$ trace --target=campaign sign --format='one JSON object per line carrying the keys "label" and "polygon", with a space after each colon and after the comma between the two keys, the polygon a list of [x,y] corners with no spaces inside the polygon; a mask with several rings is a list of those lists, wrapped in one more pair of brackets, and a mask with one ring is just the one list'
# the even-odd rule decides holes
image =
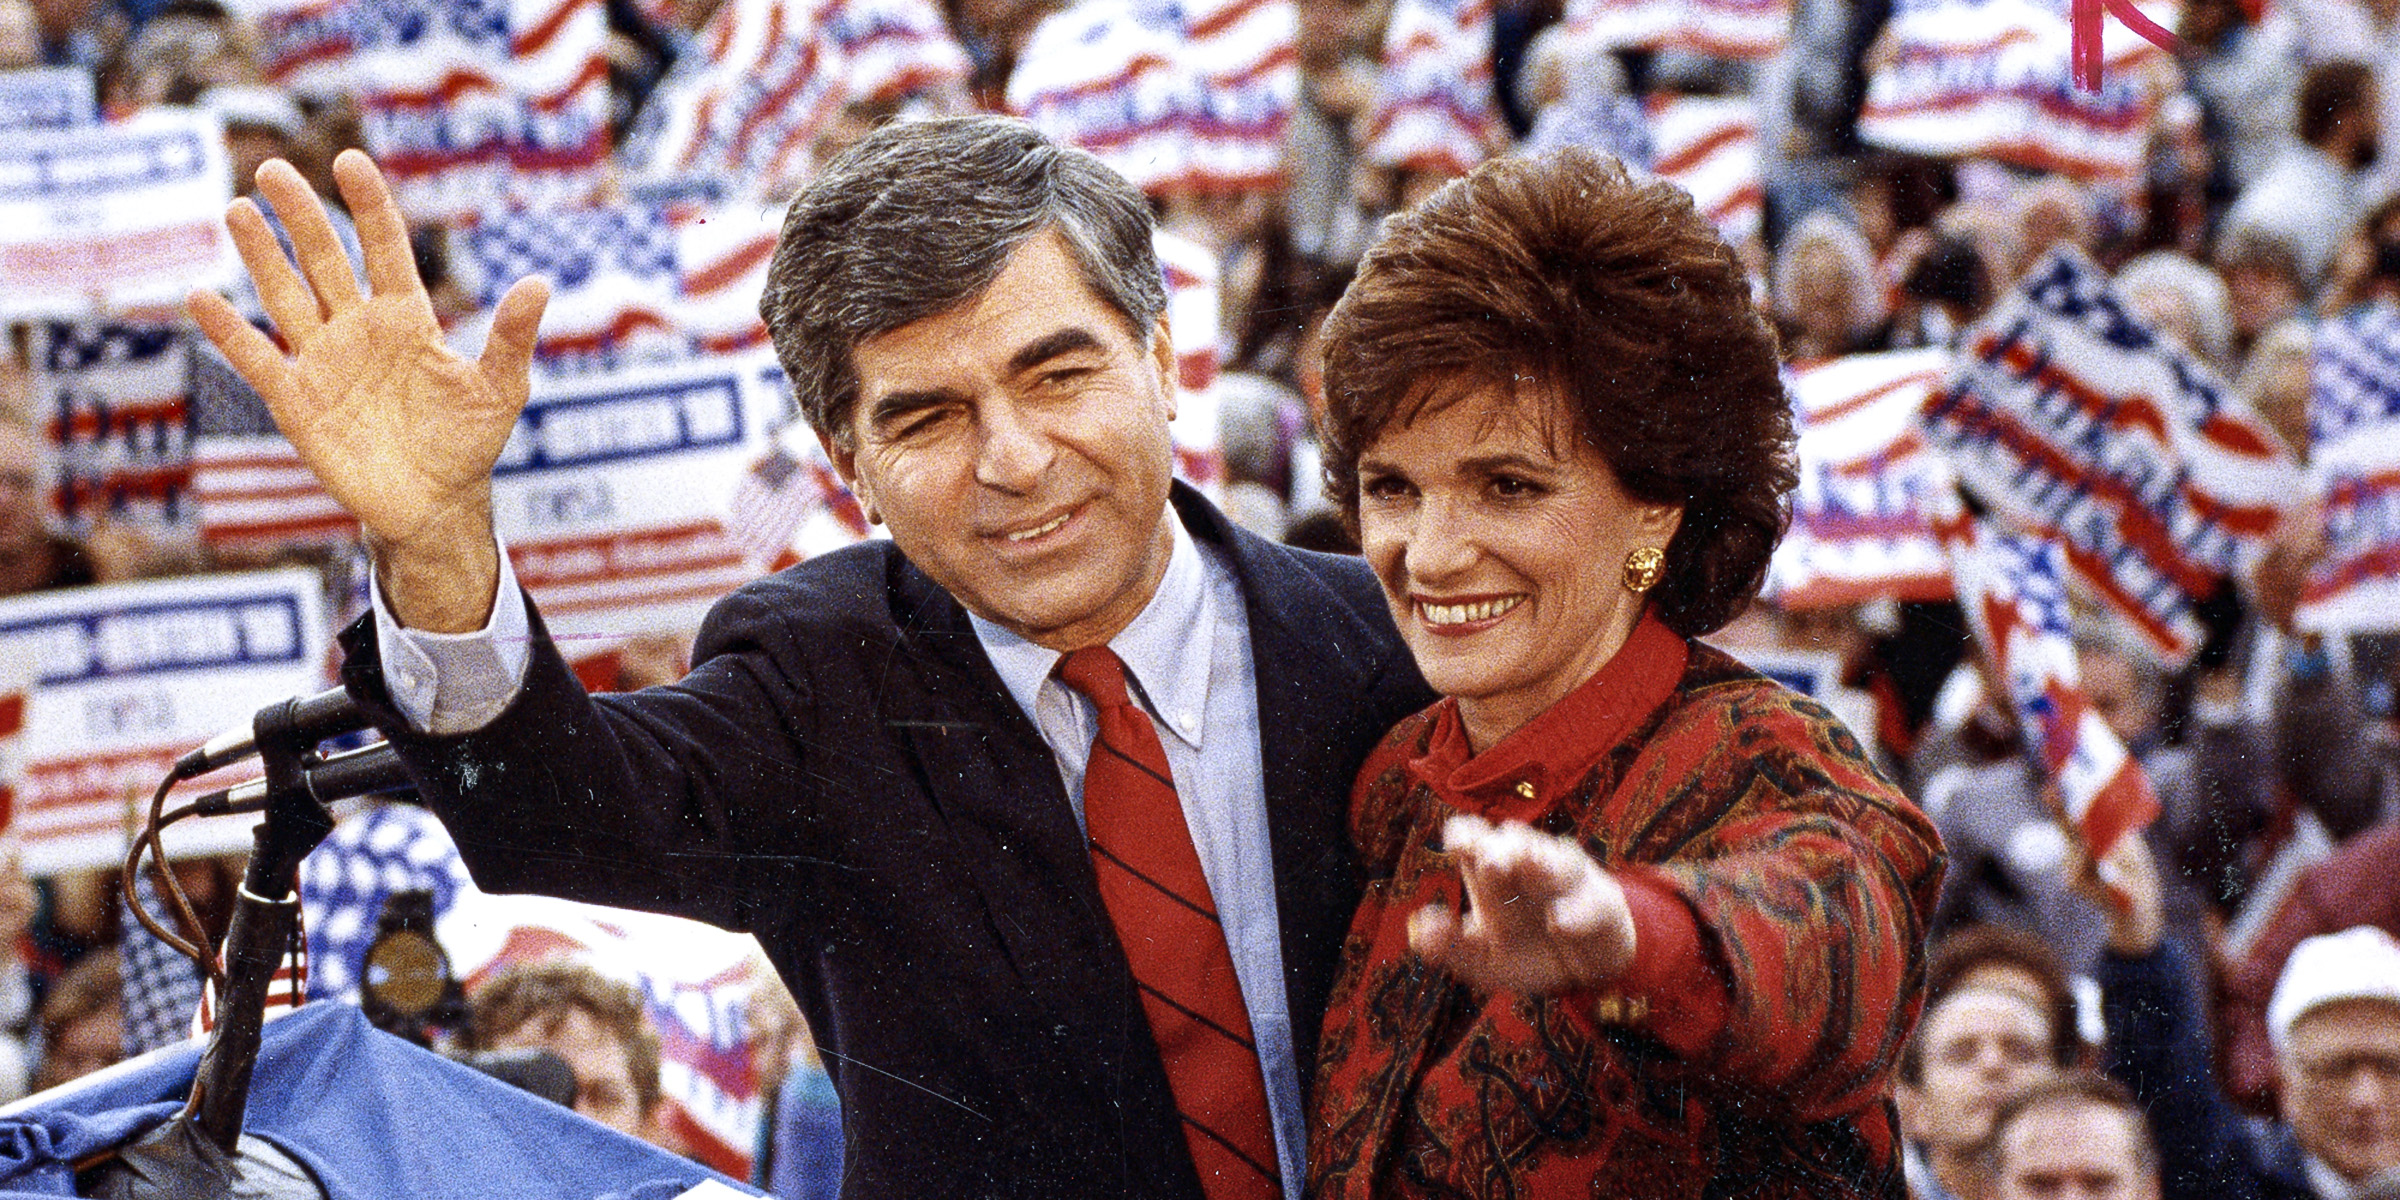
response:
{"label": "campaign sign", "polygon": [[2306,584],[2296,618],[2300,628],[2328,632],[2400,631],[2400,308],[2385,304],[2321,327],[2314,358],[2309,474],[2323,508],[2326,551]]}
{"label": "campaign sign", "polygon": [[189,524],[187,496],[192,474],[190,426],[191,336],[175,324],[127,321],[38,321],[29,325],[32,412],[45,423],[56,457],[57,474],[51,507],[69,527],[81,533],[101,519],[139,524],[154,534],[183,531]]}
{"label": "campaign sign", "polygon": [[0,70],[0,130],[16,131],[65,129],[95,125],[98,119],[95,84],[92,72],[77,67],[43,67]]}
{"label": "campaign sign", "polygon": [[1954,508],[1952,476],[1946,464],[1930,450],[1915,418],[1929,393],[1940,386],[1950,366],[1950,354],[1938,348],[1844,357],[1794,369],[1790,381],[1798,427],[1799,483],[1793,495],[1792,523],[1771,562],[1768,587],[1778,606],[1789,609],[1849,604],[1880,597],[1904,600],[1944,599],[1952,594],[1948,558],[1931,523]]}
{"label": "campaign sign", "polygon": [[[0,600],[0,658],[36,663],[19,749],[24,764],[13,828],[24,840],[26,868],[36,874],[116,864],[124,855],[130,811],[142,807],[175,758],[276,701],[325,688],[329,632],[318,575],[305,568],[243,574],[189,577],[43,592]],[[246,848],[255,816],[237,816],[180,822],[167,832],[169,853],[212,853]],[[183,798],[244,780],[242,771],[228,770],[180,790]]]}
{"label": "campaign sign", "polygon": [[235,255],[221,215],[233,192],[220,126],[213,115],[192,109],[152,108],[119,123],[86,128],[30,131],[0,141],[0,319],[82,315],[103,309],[178,303],[190,288],[231,286],[236,276]]}
{"label": "campaign sign", "polygon": [[1949,459],[1961,482],[2011,524],[2059,541],[2070,567],[2151,641],[2163,658],[2179,663],[2197,648],[2201,631],[2195,608],[2225,576],[2246,574],[2264,552],[2283,506],[2301,493],[2303,481],[2289,454],[2242,398],[2192,355],[2139,320],[2110,289],[2106,275],[2083,254],[2063,245],[2046,256],[1968,335],[1955,375],[1927,400],[1922,423],[1929,440]]}
{"label": "campaign sign", "polygon": [[695,627],[711,602],[756,574],[723,523],[747,467],[763,450],[778,401],[758,383],[760,371],[749,359],[716,359],[540,384],[494,467],[494,517],[518,577],[556,635],[596,640]]}

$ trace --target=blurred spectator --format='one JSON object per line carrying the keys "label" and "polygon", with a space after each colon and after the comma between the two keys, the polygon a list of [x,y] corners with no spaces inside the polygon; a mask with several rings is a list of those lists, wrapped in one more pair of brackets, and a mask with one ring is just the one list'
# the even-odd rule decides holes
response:
{"label": "blurred spectator", "polygon": [[2232,1098],[2264,1112],[2270,1106],[2276,1066],[2267,1028],[2268,1005],[2294,948],[2310,938],[2367,925],[2400,937],[2400,842],[2400,822],[2388,822],[2346,841],[2329,858],[2303,871],[2246,952],[2226,969],[2219,1017],[2224,1087]]}
{"label": "blurred spectator", "polygon": [[2276,1050],[2284,1113],[2302,1155],[2303,1172],[2319,1196],[2332,1196],[2400,1166],[2400,942],[2382,929],[2366,926],[2306,940],[2294,949],[2267,1009],[2268,1029]]}
{"label": "blurred spectator", "polygon": [[122,1060],[121,977],[114,946],[88,952],[52,984],[40,1008],[40,1060],[32,1081],[33,1091],[47,1090]]}
{"label": "blurred spectator", "polygon": [[2262,174],[2293,127],[2300,64],[2295,32],[2282,13],[2257,20],[2245,0],[2186,0],[2179,28],[2182,43],[2180,61],[2192,93],[2203,105],[2203,119],[2233,184],[2246,185]]}
{"label": "blurred spectator", "polygon": [[1993,1200],[2158,1200],[2160,1189],[2158,1154],[2142,1109],[2123,1085],[2095,1072],[2076,1072],[2030,1086],[2000,1108],[1983,1152],[1984,1168],[1993,1183]]}
{"label": "blurred spectator", "polygon": [[0,597],[93,582],[93,568],[80,544],[49,530],[45,490],[47,443],[36,429],[11,413],[0,413]]}
{"label": "blurred spectator", "polygon": [[42,46],[37,16],[30,0],[0,0],[0,71],[39,66],[42,60]]}
{"label": "blurred spectator", "polygon": [[2229,373],[2233,333],[2230,296],[2224,282],[2212,269],[2184,255],[2168,251],[2157,251],[2134,257],[2117,272],[2115,285],[2138,316],[2176,339],[2185,348],[2220,373]]}
{"label": "blurred spectator", "polygon": [[[2107,1070],[2130,1087],[2151,1115],[2164,1167],[2166,1200],[2356,1200],[2355,1191],[2400,1164],[2400,943],[2372,927],[2308,940],[2295,949],[2266,1010],[2275,1053],[2284,1122],[2256,1127],[2236,1113],[2218,1090],[2208,1061],[2209,1023],[2192,995],[2179,954],[2163,933],[2156,868],[2132,838],[2111,861],[2114,893],[2110,949],[2098,975],[2110,1033]],[[2097,895],[2103,886],[2088,871],[2084,883]]]}
{"label": "blurred spectator", "polygon": [[154,104],[193,105],[210,88],[263,83],[258,44],[249,26],[235,18],[218,0],[174,0],[132,34],[99,70],[100,99],[106,112],[128,114]]}
{"label": "blurred spectator", "polygon": [[2061,176],[2043,175],[2021,184],[2010,199],[2012,224],[2016,234],[2016,255],[2011,278],[2020,278],[2057,244],[2066,243],[2090,255],[2098,252],[2098,218],[2094,197],[2087,189]]}
{"label": "blurred spectator", "polygon": [[2260,336],[2301,311],[2308,293],[2297,252],[2285,241],[2262,230],[2250,229],[2221,234],[2215,259],[2218,271],[2227,286],[2234,325],[2234,354],[2245,362]]}
{"label": "blurred spectator", "polygon": [[251,195],[255,190],[255,177],[259,168],[272,158],[292,159],[307,135],[307,123],[298,105],[282,90],[253,84],[234,84],[211,87],[199,97],[199,106],[221,118],[236,195]]}
{"label": "blurred spectator", "polygon": [[2324,277],[2347,230],[2360,213],[2362,172],[2375,161],[2379,150],[2377,81],[2368,67],[2346,59],[2310,67],[2301,85],[2295,129],[2296,136],[2240,195],[2219,226],[2221,240],[2254,233],[2287,246],[2295,256],[2301,282],[2312,286]]}
{"label": "blurred spectator", "polygon": [[2235,388],[2273,429],[2296,458],[2305,465],[2309,457],[2310,441],[2307,410],[2312,386],[2310,375],[2313,335],[2308,325],[2298,320],[2285,320],[2268,329],[2252,348],[2246,363],[2235,381]]}
{"label": "blurred spectator", "polygon": [[2047,1058],[2062,1070],[2081,1063],[2088,1050],[2081,1029],[2076,995],[2056,949],[2038,936],[2022,929],[1996,925],[1969,925],[1939,936],[1928,949],[1927,982],[1928,1007],[1956,991],[1979,989],[2011,992],[2034,1004],[2043,1012],[2048,1033]]}
{"label": "blurred spectator", "polygon": [[1833,357],[1881,348],[1887,314],[1871,245],[1854,225],[1822,207],[1801,219],[1777,255],[1774,276],[1775,309],[1782,324],[1785,357],[1797,361]]}
{"label": "blurred spectator", "polygon": [[2345,240],[2317,309],[2328,316],[2337,315],[2355,306],[2376,303],[2400,303],[2400,194],[2394,194],[2375,206]]}
{"label": "blurred spectator", "polygon": [[659,1041],[639,994],[630,985],[615,981],[580,963],[550,962],[510,967],[483,984],[471,997],[474,1047],[478,1050],[546,1049],[562,1057],[574,1072],[577,1084],[574,1110],[617,1131],[677,1150],[660,1122]]}
{"label": "blurred spectator", "polygon": [[1910,1141],[1909,1164],[1912,1190],[1923,1200],[1979,1197],[1985,1193],[1978,1152],[2001,1105],[2017,1093],[2054,1073],[2060,1066],[2053,1053],[2055,1028],[2043,1008],[2016,990],[1977,986],[1960,988],[1929,1004],[1903,1054],[1895,1094],[1904,1134]]}

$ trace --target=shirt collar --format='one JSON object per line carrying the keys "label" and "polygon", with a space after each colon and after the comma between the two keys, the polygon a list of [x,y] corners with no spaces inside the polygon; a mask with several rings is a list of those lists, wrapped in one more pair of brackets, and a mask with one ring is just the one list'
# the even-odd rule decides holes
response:
{"label": "shirt collar", "polygon": [[2304,1176],[2318,1200],[2352,1200],[2359,1189],[2333,1168],[2314,1155],[2302,1151],[2301,1165]]}
{"label": "shirt collar", "polygon": [[[1169,512],[1167,520],[1172,536],[1170,559],[1155,593],[1137,616],[1110,641],[1133,682],[1135,698],[1179,738],[1195,748],[1200,746],[1212,655],[1204,638],[1216,630],[1216,615],[1201,552],[1182,523]],[[971,612],[972,627],[1004,684],[1024,711],[1034,713],[1043,684],[1051,679],[1061,653],[1033,643]]]}
{"label": "shirt collar", "polygon": [[1408,763],[1409,772],[1435,789],[1449,803],[1496,820],[1530,820],[1553,808],[1556,790],[1573,784],[1668,699],[1680,682],[1690,653],[1687,643],[1647,611],[1622,646],[1598,672],[1533,719],[1478,755],[1472,751],[1454,697],[1438,703],[1426,753]]}

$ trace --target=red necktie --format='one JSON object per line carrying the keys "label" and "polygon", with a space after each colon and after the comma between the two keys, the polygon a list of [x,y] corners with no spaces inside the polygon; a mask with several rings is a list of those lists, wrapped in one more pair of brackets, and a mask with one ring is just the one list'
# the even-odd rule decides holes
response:
{"label": "red necktie", "polygon": [[1061,661],[1059,677],[1098,706],[1098,731],[1085,776],[1085,816],[1100,891],[1126,953],[1185,1128],[1188,1145],[1210,1200],[1277,1200],[1282,1196],[1271,1120],[1251,1026],[1217,911],[1188,829],[1163,748],[1148,716],[1129,699],[1122,662],[1103,645],[1076,651]]}

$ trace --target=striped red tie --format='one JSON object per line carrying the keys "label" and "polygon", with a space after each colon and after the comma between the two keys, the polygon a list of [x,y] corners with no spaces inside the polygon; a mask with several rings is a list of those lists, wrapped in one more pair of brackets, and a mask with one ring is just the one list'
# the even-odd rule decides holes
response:
{"label": "striped red tie", "polygon": [[1123,944],[1185,1128],[1187,1141],[1209,1200],[1274,1200],[1282,1195],[1271,1120],[1251,1026],[1216,908],[1187,826],[1163,748],[1147,714],[1130,702],[1121,661],[1105,645],[1069,653],[1058,668],[1061,680],[1096,703],[1099,730],[1085,776],[1085,814],[1100,891]]}

